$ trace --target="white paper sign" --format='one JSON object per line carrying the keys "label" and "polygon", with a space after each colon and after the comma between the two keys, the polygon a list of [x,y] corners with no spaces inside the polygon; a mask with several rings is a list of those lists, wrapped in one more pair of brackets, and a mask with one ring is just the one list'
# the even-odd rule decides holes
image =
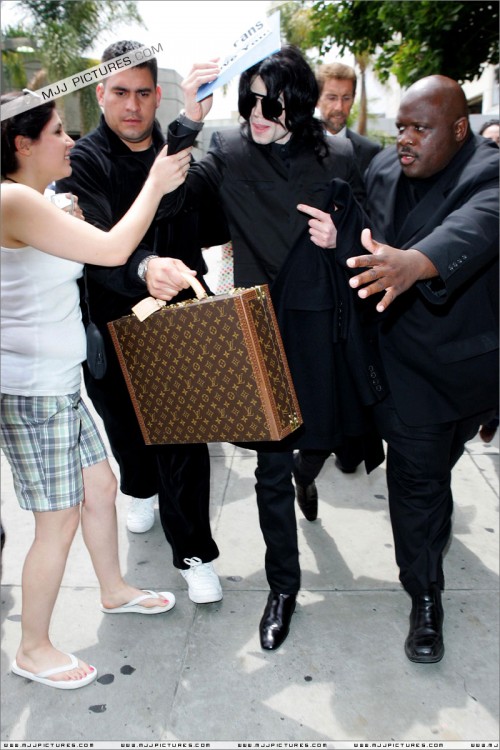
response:
{"label": "white paper sign", "polygon": [[212,94],[214,90],[226,84],[235,76],[240,74],[255,64],[281,49],[280,24],[280,12],[278,11],[267,18],[258,20],[242,33],[233,43],[230,51],[223,60],[221,64],[221,73],[213,82],[203,85],[199,88],[196,99],[200,101]]}

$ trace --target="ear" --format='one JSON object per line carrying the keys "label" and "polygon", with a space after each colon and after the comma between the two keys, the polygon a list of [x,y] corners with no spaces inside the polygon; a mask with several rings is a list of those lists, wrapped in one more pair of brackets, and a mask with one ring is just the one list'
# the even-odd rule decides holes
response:
{"label": "ear", "polygon": [[157,86],[156,89],[156,108],[158,109],[160,105],[161,101],[161,99],[162,91],[160,86]]}
{"label": "ear", "polygon": [[468,134],[469,128],[468,117],[461,117],[454,123],[454,127],[455,139],[458,143],[464,141]]}
{"label": "ear", "polygon": [[16,152],[22,155],[29,155],[31,148],[32,139],[27,136],[21,135],[16,135],[14,139],[14,143]]}
{"label": "ear", "polygon": [[104,88],[104,84],[101,82],[97,84],[96,89],[96,95],[97,101],[100,107],[103,107]]}

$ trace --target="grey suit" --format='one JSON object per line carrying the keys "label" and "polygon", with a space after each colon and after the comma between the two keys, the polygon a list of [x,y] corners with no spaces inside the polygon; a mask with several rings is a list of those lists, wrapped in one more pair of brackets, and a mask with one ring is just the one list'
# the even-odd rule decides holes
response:
{"label": "grey suit", "polygon": [[346,133],[347,137],[352,143],[356,160],[361,174],[363,176],[371,161],[383,148],[381,144],[357,133],[349,128],[347,128]]}

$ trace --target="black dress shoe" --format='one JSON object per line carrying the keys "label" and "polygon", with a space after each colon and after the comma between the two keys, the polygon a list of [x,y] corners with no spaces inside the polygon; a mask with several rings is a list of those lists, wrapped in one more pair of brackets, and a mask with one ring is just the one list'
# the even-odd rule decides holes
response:
{"label": "black dress shoe", "polygon": [[479,431],[479,436],[484,443],[490,443],[494,437],[497,431],[497,427],[492,427],[489,425],[483,425]]}
{"label": "black dress shoe", "polygon": [[277,594],[271,590],[259,627],[261,647],[266,650],[275,650],[283,643],[289,632],[291,618],[296,606],[296,595],[292,594]]}
{"label": "black dress shoe", "polygon": [[441,601],[441,593],[438,587],[434,586],[428,591],[412,598],[412,609],[410,615],[410,629],[405,644],[405,653],[411,661],[421,663],[432,663],[440,661],[444,654],[444,647],[442,629],[444,614]]}
{"label": "black dress shoe", "polygon": [[349,474],[354,473],[356,472],[357,466],[347,466],[344,464],[342,462],[337,456],[335,459],[335,466],[343,473]]}
{"label": "black dress shoe", "polygon": [[299,482],[296,476],[294,474],[297,501],[300,509],[307,520],[312,521],[316,520],[318,513],[318,492],[314,481],[308,485],[305,485]]}

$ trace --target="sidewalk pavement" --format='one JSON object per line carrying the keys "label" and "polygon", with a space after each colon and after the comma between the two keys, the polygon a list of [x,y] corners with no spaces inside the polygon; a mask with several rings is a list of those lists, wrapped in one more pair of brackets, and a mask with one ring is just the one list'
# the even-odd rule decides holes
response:
{"label": "sidewalk pavement", "polygon": [[384,466],[367,476],[360,468],[355,475],[343,475],[329,459],[318,481],[320,507],[318,520],[310,524],[297,512],[303,583],[288,639],[277,652],[263,652],[259,647],[258,624],[269,592],[263,568],[264,550],[254,494],[255,453],[225,444],[212,444],[212,526],[221,554],[215,564],[225,593],[222,602],[197,606],[188,599],[186,583],[175,568],[158,519],[150,533],[131,535],[126,529],[127,498],[119,494],[117,501],[122,565],[127,578],[139,587],[174,591],[178,601],[172,612],[148,617],[132,614],[111,616],[100,613],[98,586],[79,532],[73,546],[53,618],[52,639],[62,649],[75,653],[98,668],[99,680],[76,691],[55,691],[9,673],[20,637],[21,567],[32,538],[32,515],[19,509],[6,462],[2,455],[2,519],[7,532],[2,574],[1,739],[7,741],[296,741],[432,741],[437,742],[498,741],[499,676],[498,503],[498,435],[489,446],[474,439],[454,471],[455,516],[453,538],[445,558],[445,657],[439,664],[421,665],[408,662],[403,650],[411,601],[398,583],[388,513]]}
{"label": "sidewalk pavement", "polygon": [[[389,519],[384,465],[368,476],[360,468],[355,475],[343,475],[329,458],[317,482],[321,502],[317,521],[309,523],[297,512],[303,584],[288,639],[277,652],[262,652],[257,627],[269,592],[264,570],[264,545],[259,527],[254,488],[255,453],[226,444],[211,444],[212,478],[211,525],[221,553],[215,564],[225,593],[222,602],[197,606],[188,599],[186,583],[176,569],[157,516],[152,531],[133,535],[126,530],[127,499],[119,493],[117,503],[122,568],[128,580],[141,588],[172,591],[178,600],[173,611],[155,616],[101,614],[96,579],[79,533],[73,545],[53,618],[52,637],[57,646],[96,665],[100,677],[88,687],[73,691],[55,691],[9,673],[20,638],[21,568],[32,539],[32,515],[18,508],[7,463],[1,456],[2,519],[7,532],[2,574],[1,741],[269,741],[368,741],[497,742],[499,738],[498,434],[490,445],[473,440],[453,473],[455,502],[454,535],[445,559],[445,657],[439,664],[421,665],[408,662],[403,649],[411,603],[398,581]],[[216,290],[221,262],[220,248],[211,248],[204,254],[210,269],[206,281]]]}

